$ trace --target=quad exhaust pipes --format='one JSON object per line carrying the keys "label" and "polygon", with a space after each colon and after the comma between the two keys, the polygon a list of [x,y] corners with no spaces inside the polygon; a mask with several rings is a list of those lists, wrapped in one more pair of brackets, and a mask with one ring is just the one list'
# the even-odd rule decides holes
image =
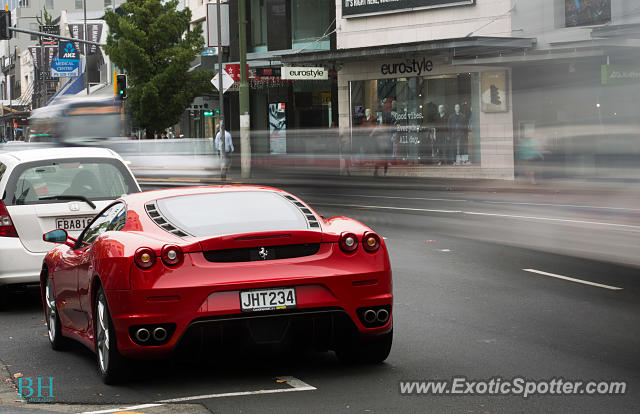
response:
{"label": "quad exhaust pipes", "polygon": [[379,326],[386,324],[389,319],[390,315],[389,311],[384,308],[380,308],[376,309],[367,309],[363,312],[361,317],[363,321],[366,325]]}

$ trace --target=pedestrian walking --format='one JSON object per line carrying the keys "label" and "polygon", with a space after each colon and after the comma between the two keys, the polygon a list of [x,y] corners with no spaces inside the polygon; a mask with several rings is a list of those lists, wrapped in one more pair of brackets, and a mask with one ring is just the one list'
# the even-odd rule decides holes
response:
{"label": "pedestrian walking", "polygon": [[227,129],[225,132],[224,147],[223,149],[221,135],[222,123],[221,127],[216,135],[215,140],[215,147],[218,152],[220,156],[221,178],[226,179],[227,173],[231,166],[231,153],[234,152],[234,148],[232,140],[232,136]]}

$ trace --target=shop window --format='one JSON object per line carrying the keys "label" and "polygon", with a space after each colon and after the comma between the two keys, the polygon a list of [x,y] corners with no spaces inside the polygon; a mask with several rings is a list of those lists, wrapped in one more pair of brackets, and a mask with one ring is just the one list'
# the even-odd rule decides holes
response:
{"label": "shop window", "polygon": [[315,50],[319,49],[326,50],[330,48],[329,34],[334,21],[334,14],[331,2],[327,0],[293,0],[291,13],[293,49],[306,49]]}
{"label": "shop window", "polygon": [[248,51],[252,52],[267,51],[267,9],[266,0],[250,0],[250,19],[249,19],[251,32]]}
{"label": "shop window", "polygon": [[564,0],[565,4],[565,23],[566,27],[571,27],[603,24],[611,21],[611,0]]}
{"label": "shop window", "polygon": [[351,145],[352,157],[357,161],[366,163],[381,161],[402,164],[464,165],[478,162],[474,157],[474,132],[472,126],[473,113],[478,113],[472,98],[472,75],[468,73],[429,77],[417,77],[356,81],[350,83],[351,123]]}
{"label": "shop window", "polygon": [[83,0],[75,0],[75,9],[83,9]]}

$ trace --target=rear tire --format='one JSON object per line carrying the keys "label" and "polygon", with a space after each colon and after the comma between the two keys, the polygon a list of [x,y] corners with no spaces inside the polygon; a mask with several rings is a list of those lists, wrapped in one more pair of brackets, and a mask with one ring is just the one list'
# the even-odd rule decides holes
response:
{"label": "rear tire", "polygon": [[124,358],[122,357],[117,348],[115,331],[109,311],[105,293],[101,286],[99,287],[96,295],[94,311],[94,325],[97,360],[98,364],[98,371],[104,383],[109,385],[118,383],[124,379],[126,371],[126,366]]}
{"label": "rear tire", "polygon": [[47,275],[44,294],[44,298],[48,335],[52,349],[59,351],[63,350],[65,347],[65,339],[62,334],[61,322],[59,318],[55,297],[55,291],[52,280],[49,275]]}
{"label": "rear tire", "polygon": [[387,359],[392,347],[393,331],[370,340],[355,340],[349,343],[346,343],[336,349],[336,355],[340,361],[344,363],[369,364],[376,364],[381,363]]}

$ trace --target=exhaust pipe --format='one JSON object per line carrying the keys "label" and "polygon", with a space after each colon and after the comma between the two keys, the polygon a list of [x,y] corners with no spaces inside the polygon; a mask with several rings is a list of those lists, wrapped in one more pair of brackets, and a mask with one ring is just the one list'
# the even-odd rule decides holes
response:
{"label": "exhaust pipe", "polygon": [[148,329],[144,328],[140,328],[136,331],[135,336],[138,341],[142,343],[147,342],[150,338],[151,335]]}
{"label": "exhaust pipe", "polygon": [[366,322],[370,324],[374,323],[376,320],[376,318],[377,316],[375,311],[371,309],[369,309],[365,311],[363,316],[365,321]]}
{"label": "exhaust pipe", "polygon": [[385,309],[379,309],[377,312],[377,320],[382,323],[386,323],[389,317],[389,312]]}
{"label": "exhaust pipe", "polygon": [[167,330],[162,327],[158,327],[153,330],[153,337],[156,341],[160,342],[164,341],[167,337]]}

